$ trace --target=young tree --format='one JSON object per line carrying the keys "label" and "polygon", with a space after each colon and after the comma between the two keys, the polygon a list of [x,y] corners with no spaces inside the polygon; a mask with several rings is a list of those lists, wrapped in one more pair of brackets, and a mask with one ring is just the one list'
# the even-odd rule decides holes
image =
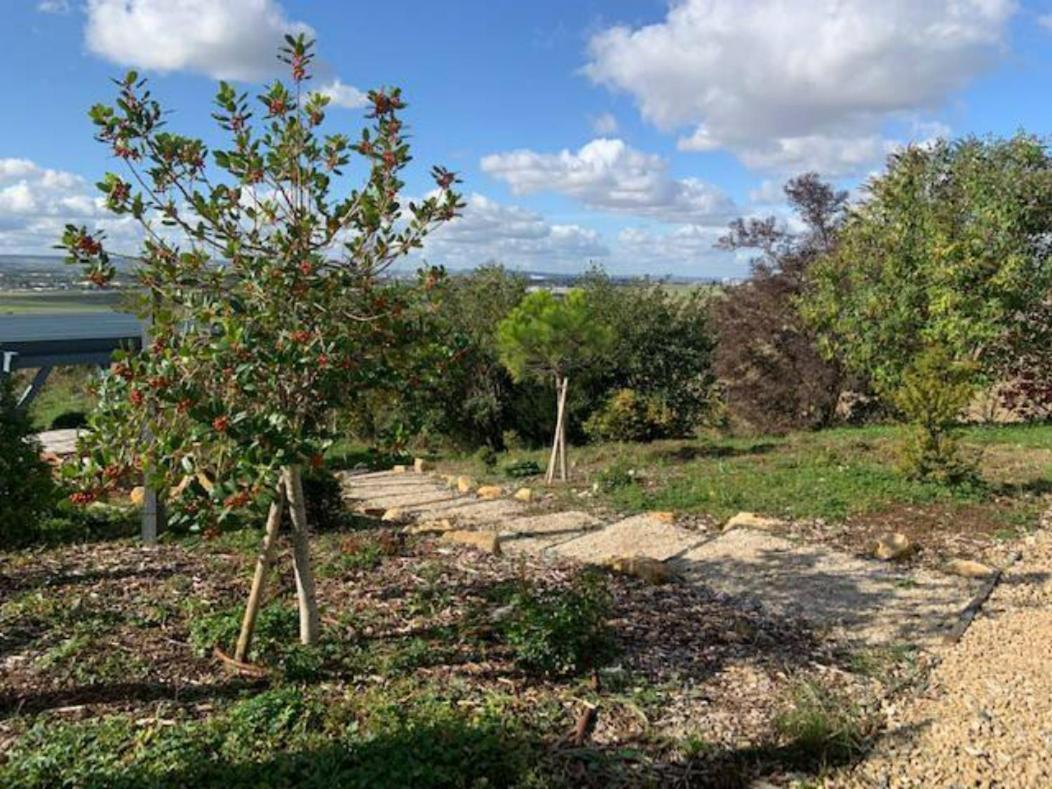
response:
{"label": "young tree", "polygon": [[713,317],[718,335],[713,364],[732,417],[755,428],[770,432],[826,426],[832,419],[846,379],[838,361],[821,357],[814,332],[801,318],[797,303],[806,286],[806,274],[815,261],[834,250],[838,231],[845,214],[848,193],[834,189],[812,172],[791,179],[785,186],[786,199],[803,225],[798,232],[779,223],[775,217],[735,220],[717,246],[727,250],[753,249],[759,254],[752,264],[751,276],[743,283],[731,287],[713,302]]}
{"label": "young tree", "polygon": [[802,310],[820,335],[824,350],[844,360],[852,369],[870,376],[880,392],[888,396],[899,386],[903,373],[923,351],[935,347],[952,360],[967,361],[980,383],[989,381],[1039,337],[1019,329],[1045,311],[1052,283],[1052,158],[1043,142],[1023,134],[1007,140],[983,140],[972,138],[907,149],[890,157],[887,172],[866,184],[866,198],[854,207],[840,234],[840,244],[812,268]]}
{"label": "young tree", "polygon": [[[306,90],[313,54],[311,40],[289,36],[279,56],[291,71],[291,86],[276,80],[258,97],[263,116],[254,124],[246,95],[221,82],[213,117],[230,138],[229,147],[211,152],[201,140],[166,131],[166,115],[134,71],[119,81],[116,104],[92,107],[97,136],[128,169],[128,178],[109,172],[99,184],[111,212],[137,220],[144,234],[138,273],[152,340],[141,353],[121,357],[99,387],[100,403],[81,448],[79,501],[102,496],[128,474],[143,472],[152,485],[189,495],[191,487],[177,484],[202,471],[215,480],[208,495],[184,503],[205,523],[217,523],[239,511],[270,509],[236,657],[246,654],[285,505],[290,511],[301,642],[314,643],[319,630],[302,487],[302,466],[319,463],[331,437],[329,414],[355,393],[389,377],[411,293],[380,277],[392,262],[416,249],[430,230],[453,217],[461,206],[453,172],[434,167],[437,191],[419,203],[400,204],[401,172],[411,158],[400,113],[406,106],[398,89],[370,92],[370,124],[355,142],[342,133],[321,133],[328,98]],[[103,287],[114,275],[102,234],[69,225],[62,240],[72,262],[83,265],[92,281]],[[368,172],[364,185],[341,198],[332,195],[348,166],[363,166]],[[434,272],[421,272],[421,294],[435,283]]]}
{"label": "young tree", "polygon": [[584,368],[594,359],[602,354],[612,341],[612,333],[603,321],[597,320],[583,291],[574,289],[560,300],[549,291],[542,290],[530,293],[498,326],[498,344],[502,361],[517,380],[554,378],[556,394],[556,425],[546,479],[549,483],[553,481],[558,463],[561,480],[567,480],[565,449],[566,403],[569,375]]}
{"label": "young tree", "polygon": [[[866,185],[867,197],[850,212],[835,250],[812,267],[802,310],[819,333],[826,352],[844,360],[851,370],[870,376],[878,393],[890,402],[916,404],[922,387],[933,397],[935,384],[953,389],[939,400],[951,404],[959,392],[990,385],[1017,371],[1017,360],[1046,356],[1047,330],[1030,331],[1047,317],[1052,275],[1052,161],[1045,143],[1022,134],[1010,139],[943,141],[929,147],[912,147],[890,157],[887,172]],[[946,420],[913,419],[927,433],[926,444],[937,447]],[[954,463],[951,443],[943,454]],[[932,372],[951,369],[954,375]]]}

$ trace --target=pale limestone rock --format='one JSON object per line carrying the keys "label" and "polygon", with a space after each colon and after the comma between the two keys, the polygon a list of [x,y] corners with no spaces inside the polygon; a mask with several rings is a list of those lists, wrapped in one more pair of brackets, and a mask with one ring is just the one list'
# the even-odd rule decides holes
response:
{"label": "pale limestone rock", "polygon": [[401,464],[397,465],[394,465],[391,470],[393,474],[403,474],[408,472],[408,466]]}
{"label": "pale limestone rock", "polygon": [[405,530],[406,533],[413,534],[440,534],[454,530],[456,525],[448,518],[430,520],[410,525]]}
{"label": "pale limestone rock", "polygon": [[486,499],[495,499],[499,498],[503,495],[503,491],[501,487],[496,485],[486,485],[480,487],[476,490],[476,494],[481,498]]}
{"label": "pale limestone rock", "polygon": [[456,487],[459,493],[469,493],[475,488],[476,484],[474,480],[467,476],[459,476],[456,481]]}
{"label": "pale limestone rock", "polygon": [[132,504],[136,506],[142,506],[145,499],[145,488],[141,486],[136,486],[130,491],[129,497]]}
{"label": "pale limestone rock", "polygon": [[651,518],[659,522],[669,524],[674,524],[676,521],[676,516],[674,512],[670,511],[653,511],[648,513]]}
{"label": "pale limestone rock", "polygon": [[963,577],[980,579],[986,578],[993,572],[993,568],[985,564],[976,561],[963,559],[953,559],[946,564],[945,571],[951,574]]}
{"label": "pale limestone rock", "polygon": [[501,551],[499,536],[494,532],[455,530],[443,533],[440,539],[444,542],[461,544],[496,555],[500,555]]}
{"label": "pale limestone rock", "polygon": [[913,552],[914,546],[905,535],[898,533],[890,533],[877,540],[872,549],[873,558],[883,561],[891,561],[904,558]]}
{"label": "pale limestone rock", "polygon": [[402,508],[396,507],[391,507],[385,511],[381,517],[381,520],[387,522],[400,522],[406,519],[406,515]]}
{"label": "pale limestone rock", "polygon": [[520,488],[514,493],[512,498],[518,501],[525,502],[529,502],[533,499],[533,494],[531,489],[527,487]]}
{"label": "pale limestone rock", "polygon": [[418,473],[424,473],[433,470],[434,466],[431,462],[423,458],[415,458],[414,463],[414,470]]}
{"label": "pale limestone rock", "polygon": [[780,525],[781,521],[777,519],[758,515],[750,512],[739,512],[725,523],[722,530],[725,532],[734,529],[739,528],[768,529]]}
{"label": "pale limestone rock", "polygon": [[610,560],[606,564],[614,572],[639,578],[653,585],[657,585],[667,583],[675,578],[675,574],[668,565],[663,562],[647,557],[633,556],[635,557],[620,557]]}

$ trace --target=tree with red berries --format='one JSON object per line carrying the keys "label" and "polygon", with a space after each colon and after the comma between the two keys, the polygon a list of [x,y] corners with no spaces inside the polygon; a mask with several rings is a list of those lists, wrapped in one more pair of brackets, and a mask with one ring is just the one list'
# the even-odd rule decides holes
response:
{"label": "tree with red berries", "polygon": [[[89,501],[107,494],[131,475],[143,473],[152,486],[172,491],[173,505],[211,528],[240,515],[267,512],[266,528],[235,658],[245,659],[285,508],[289,507],[301,642],[315,643],[319,630],[302,482],[304,465],[318,465],[331,439],[331,413],[367,388],[387,384],[399,373],[402,331],[427,304],[437,272],[423,271],[416,289],[382,276],[392,263],[419,248],[429,231],[454,217],[462,206],[452,171],[433,168],[437,189],[420,202],[400,203],[400,174],[411,158],[400,113],[406,106],[398,89],[369,92],[369,125],[355,142],[342,133],[321,133],[328,97],[308,90],[314,42],[289,35],[278,57],[291,68],[291,86],[276,80],[259,97],[263,116],[254,121],[247,96],[220,82],[213,116],[230,140],[228,148],[209,151],[204,142],[169,131],[160,105],[134,71],[119,80],[116,103],[91,108],[98,138],[128,167],[125,175],[108,173],[99,184],[111,212],[136,219],[144,235],[137,270],[151,341],[140,353],[121,355],[99,385],[99,405],[80,448],[78,501]],[[103,233],[68,225],[62,240],[70,261],[83,267],[91,281],[104,288],[115,274]],[[341,197],[333,197],[349,166],[367,169],[366,183]]]}

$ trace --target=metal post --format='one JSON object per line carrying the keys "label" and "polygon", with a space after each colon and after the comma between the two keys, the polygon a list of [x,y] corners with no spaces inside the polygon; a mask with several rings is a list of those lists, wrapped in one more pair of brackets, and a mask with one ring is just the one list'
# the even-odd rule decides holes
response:
{"label": "metal post", "polygon": [[[141,538],[144,545],[151,546],[156,545],[158,536],[163,525],[164,518],[163,505],[156,490],[144,479],[144,492],[141,531]],[[147,349],[149,342],[149,320],[143,324],[142,335],[142,348]],[[143,438],[148,443],[153,441],[152,436],[147,432]]]}
{"label": "metal post", "polygon": [[20,397],[17,403],[17,408],[26,408],[35,399],[44,385],[52,370],[51,366],[45,366],[38,369],[32,381]]}

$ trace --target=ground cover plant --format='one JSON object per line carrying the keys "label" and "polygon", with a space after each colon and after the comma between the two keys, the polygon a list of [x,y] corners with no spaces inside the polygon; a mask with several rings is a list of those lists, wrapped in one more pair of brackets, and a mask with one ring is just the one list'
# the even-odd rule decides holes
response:
{"label": "ground cover plant", "polygon": [[[274,786],[561,786],[658,785],[704,781],[727,784],[792,770],[818,774],[841,758],[845,732],[869,732],[868,711],[897,669],[890,667],[876,681],[797,621],[773,620],[693,586],[652,587],[638,580],[561,565],[450,551],[428,538],[404,537],[395,527],[374,523],[323,534],[316,539],[317,592],[328,620],[322,639],[313,646],[296,645],[297,611],[291,593],[278,591],[262,610],[252,654],[257,672],[239,676],[211,655],[216,643],[230,650],[238,634],[249,570],[257,547],[254,531],[231,531],[213,538],[173,536],[147,554],[129,540],[0,554],[0,781],[11,787],[243,785]],[[800,704],[800,683],[852,703],[834,711]],[[833,686],[815,664],[844,667]],[[579,725],[593,707],[598,711],[586,736],[577,737]]]}

